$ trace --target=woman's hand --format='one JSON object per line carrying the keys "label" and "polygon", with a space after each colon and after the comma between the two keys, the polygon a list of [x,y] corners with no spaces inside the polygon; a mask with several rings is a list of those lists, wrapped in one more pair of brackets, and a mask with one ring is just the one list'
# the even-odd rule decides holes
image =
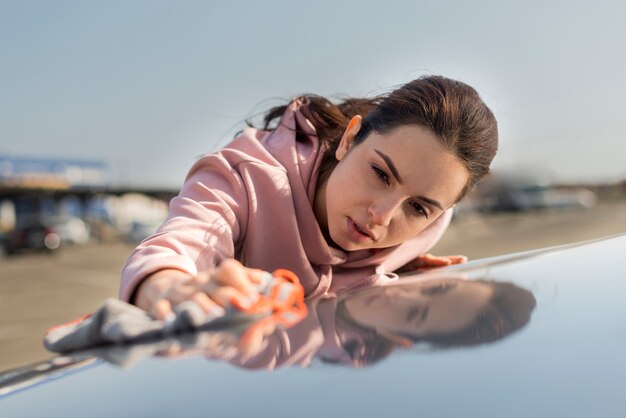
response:
{"label": "woman's hand", "polygon": [[462,255],[441,256],[437,256],[430,254],[426,254],[419,256],[398,270],[397,272],[400,273],[420,271],[432,268],[441,267],[455,264],[459,264],[467,262],[467,257]]}
{"label": "woman's hand", "polygon": [[159,271],[147,277],[140,285],[136,292],[135,304],[149,313],[155,318],[162,320],[170,318],[174,315],[174,308],[177,304],[187,301],[194,301],[206,314],[212,314],[218,317],[224,315],[225,309],[231,304],[230,299],[236,299],[243,306],[250,305],[258,299],[259,295],[256,286],[261,282],[263,271],[247,268],[238,261],[233,259],[226,259],[217,268],[211,271],[201,272],[193,277],[179,270],[169,269]]}

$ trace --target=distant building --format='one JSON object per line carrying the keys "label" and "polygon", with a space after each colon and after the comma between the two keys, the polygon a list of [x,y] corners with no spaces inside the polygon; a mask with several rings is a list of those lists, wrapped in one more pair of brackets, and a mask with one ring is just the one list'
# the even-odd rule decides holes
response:
{"label": "distant building", "polygon": [[110,174],[107,166],[104,162],[84,160],[19,157],[0,155],[0,233],[13,228],[22,218],[27,219],[32,216],[63,215],[83,216],[88,215],[98,201],[93,199],[94,193],[99,193],[110,187]]}
{"label": "distant building", "polygon": [[34,158],[24,157],[16,157],[0,155],[0,190],[4,188],[56,190],[103,188],[110,186],[110,177],[107,165],[99,161]]}

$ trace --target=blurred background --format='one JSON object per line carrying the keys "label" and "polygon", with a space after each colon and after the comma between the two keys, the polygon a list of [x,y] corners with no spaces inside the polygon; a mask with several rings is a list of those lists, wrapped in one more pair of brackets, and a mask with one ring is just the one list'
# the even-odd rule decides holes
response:
{"label": "blurred background", "polygon": [[474,259],[626,232],[626,145],[622,99],[626,97],[625,2],[616,1],[506,1],[385,1],[300,2],[296,1],[28,1],[0,1],[0,350],[0,372],[51,356],[40,346],[44,330],[94,310],[105,297],[116,296],[120,269],[135,244],[153,231],[166,215],[168,200],[175,195],[194,159],[226,144],[248,119],[303,92],[337,98],[381,93],[425,74],[440,74],[466,82],[476,88],[499,120],[501,146],[490,177],[460,205],[449,231],[433,252],[437,254],[465,254]]}

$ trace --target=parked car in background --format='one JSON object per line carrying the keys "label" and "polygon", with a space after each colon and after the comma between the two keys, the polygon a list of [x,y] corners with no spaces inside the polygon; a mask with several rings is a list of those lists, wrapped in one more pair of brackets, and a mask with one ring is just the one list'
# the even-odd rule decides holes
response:
{"label": "parked car in background", "polygon": [[62,245],[86,244],[90,238],[90,229],[86,222],[80,218],[75,216],[52,216],[44,219],[43,223],[55,231],[59,235]]}
{"label": "parked car in background", "polygon": [[582,209],[594,207],[597,202],[597,197],[594,192],[583,187],[569,187],[565,188],[556,186],[549,178],[526,173],[512,172],[500,172],[489,177],[478,186],[476,197],[476,209],[485,212],[517,212],[531,210],[537,210]]}
{"label": "parked car in background", "polygon": [[582,188],[575,190],[560,190],[551,186],[529,185],[516,186],[514,185],[508,185],[490,190],[482,196],[482,210],[488,212],[504,211],[507,212],[515,212],[539,209],[555,209],[588,208],[595,206],[597,199],[594,193],[590,190]]}
{"label": "parked car in background", "polygon": [[51,252],[56,250],[62,246],[67,245],[84,244],[88,242],[90,238],[90,229],[86,222],[75,216],[42,216],[34,215],[19,218],[16,227],[6,234],[5,245],[6,253],[11,254],[25,250],[39,250]]}
{"label": "parked car in background", "polygon": [[15,228],[8,233],[6,241],[6,254],[12,254],[26,250],[33,250],[49,252],[57,250],[61,245],[61,237],[55,228],[39,217],[27,217],[19,220]]}
{"label": "parked car in background", "polygon": [[8,238],[8,234],[5,232],[0,232],[0,258],[2,258],[7,252]]}
{"label": "parked car in background", "polygon": [[138,243],[142,241],[146,238],[154,233],[161,224],[163,220],[155,220],[153,221],[134,221],[131,225],[131,227],[127,235],[127,241],[134,243]]}

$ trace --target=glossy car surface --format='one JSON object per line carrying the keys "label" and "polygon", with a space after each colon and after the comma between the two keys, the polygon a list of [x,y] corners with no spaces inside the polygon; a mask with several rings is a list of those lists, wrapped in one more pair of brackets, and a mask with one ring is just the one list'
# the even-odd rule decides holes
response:
{"label": "glossy car surface", "polygon": [[[243,337],[254,323],[238,324],[169,340],[58,357],[52,362],[0,376],[0,416],[14,417],[119,416],[230,416],[315,417],[322,416],[397,417],[430,416],[505,417],[620,417],[626,414],[626,399],[623,395],[626,379],[626,235],[597,241],[482,260],[403,278],[391,286],[359,291],[341,297],[310,302],[308,316],[293,327],[264,328],[259,339],[244,342],[249,352],[241,351]],[[509,305],[486,309],[483,290],[494,287],[494,282],[514,291]],[[481,292],[452,300],[455,290],[480,286]],[[360,317],[359,306],[366,307],[381,314]],[[479,327],[468,327],[478,317],[490,319]],[[463,307],[467,300],[478,301]]]}

